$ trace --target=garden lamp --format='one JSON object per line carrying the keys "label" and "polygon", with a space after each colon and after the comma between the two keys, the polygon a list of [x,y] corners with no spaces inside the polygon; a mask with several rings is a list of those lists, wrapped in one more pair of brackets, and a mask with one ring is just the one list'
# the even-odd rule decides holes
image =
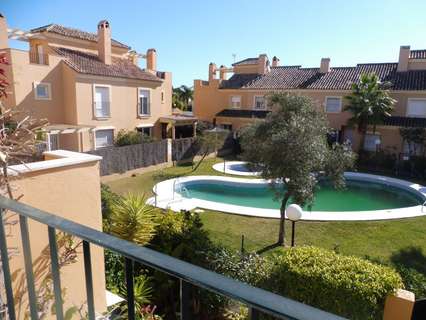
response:
{"label": "garden lamp", "polygon": [[295,233],[295,223],[302,218],[303,210],[299,205],[295,204],[292,204],[288,206],[286,210],[286,214],[289,220],[291,220],[292,224],[292,235],[291,246],[294,247]]}

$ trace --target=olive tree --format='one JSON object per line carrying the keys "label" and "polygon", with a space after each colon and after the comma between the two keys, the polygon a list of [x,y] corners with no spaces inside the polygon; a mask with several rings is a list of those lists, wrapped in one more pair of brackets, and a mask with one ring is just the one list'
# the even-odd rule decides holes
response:
{"label": "olive tree", "polygon": [[265,120],[260,120],[244,128],[241,134],[241,146],[243,150],[242,158],[247,161],[259,171],[264,179],[271,179],[271,186],[275,191],[277,198],[281,200],[278,245],[284,245],[284,228],[286,207],[291,197],[292,202],[301,205],[312,203],[314,199],[314,190],[320,177],[329,177],[336,187],[344,187],[344,181],[343,173],[348,168],[352,166],[355,158],[350,148],[345,145],[336,144],[329,146],[327,142],[327,134],[329,130],[325,116],[322,112],[318,111],[311,99],[301,96],[276,93],[267,97],[268,103],[272,108],[272,112],[268,114]]}

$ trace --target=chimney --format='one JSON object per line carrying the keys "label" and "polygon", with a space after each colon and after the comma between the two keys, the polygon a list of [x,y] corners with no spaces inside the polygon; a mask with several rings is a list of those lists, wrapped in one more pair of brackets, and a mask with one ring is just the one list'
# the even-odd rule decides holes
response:
{"label": "chimney", "polygon": [[8,35],[6,18],[0,13],[0,49],[8,48]]}
{"label": "chimney", "polygon": [[258,73],[261,74],[266,74],[269,70],[269,62],[266,54],[260,54],[258,60]]}
{"label": "chimney", "polygon": [[216,69],[217,69],[215,64],[211,62],[209,65],[209,78],[208,76],[209,81],[211,81],[215,79],[216,79]]}
{"label": "chimney", "polygon": [[403,72],[408,70],[409,57],[410,53],[410,46],[401,46],[400,49],[398,64],[397,69],[398,72]]}
{"label": "chimney", "polygon": [[146,69],[150,71],[156,71],[157,69],[157,57],[156,50],[152,48],[150,49],[148,49],[146,55]]}
{"label": "chimney", "polygon": [[111,31],[110,26],[108,21],[104,20],[103,20],[98,23],[98,51],[99,59],[104,63],[108,65],[112,64],[111,63]]}
{"label": "chimney", "polygon": [[138,53],[134,50],[132,50],[128,52],[128,57],[131,62],[135,65],[138,66],[139,58]]}
{"label": "chimney", "polygon": [[280,59],[275,56],[274,56],[272,60],[272,67],[278,67],[279,65]]}
{"label": "chimney", "polygon": [[219,75],[220,80],[226,80],[227,72],[226,73],[226,68],[223,64],[222,66],[221,64],[219,72],[220,76]]}
{"label": "chimney", "polygon": [[321,59],[320,68],[320,73],[326,73],[330,72],[330,58],[323,58]]}

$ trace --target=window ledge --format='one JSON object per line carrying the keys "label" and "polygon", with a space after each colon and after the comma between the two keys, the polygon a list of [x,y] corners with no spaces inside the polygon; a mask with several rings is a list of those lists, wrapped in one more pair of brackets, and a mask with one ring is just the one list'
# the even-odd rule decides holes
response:
{"label": "window ledge", "polygon": [[96,117],[95,115],[94,120],[96,120],[103,121],[111,119],[111,117],[110,116],[106,117]]}
{"label": "window ledge", "polygon": [[144,119],[149,118],[151,117],[150,113],[149,115],[138,115],[139,120],[140,119]]}

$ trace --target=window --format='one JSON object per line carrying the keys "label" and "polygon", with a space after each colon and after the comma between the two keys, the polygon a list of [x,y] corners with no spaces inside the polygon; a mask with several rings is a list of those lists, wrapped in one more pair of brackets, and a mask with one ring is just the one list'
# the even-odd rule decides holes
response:
{"label": "window", "polygon": [[231,131],[232,131],[232,124],[219,124],[219,127],[226,130]]}
{"label": "window", "polygon": [[165,103],[165,93],[163,89],[161,92],[161,103]]}
{"label": "window", "polygon": [[51,87],[50,83],[43,83],[35,82],[34,85],[35,99],[38,100],[51,100]]}
{"label": "window", "polygon": [[59,149],[59,136],[58,134],[54,134],[48,133],[47,137],[48,139],[47,144],[48,142],[48,151],[53,151]]}
{"label": "window", "polygon": [[423,150],[424,148],[423,144],[417,143],[409,143],[406,141],[404,141],[403,147],[403,151],[405,154],[412,155],[420,156],[423,154]]}
{"label": "window", "polygon": [[411,117],[417,117],[426,118],[426,99],[408,99],[406,116]]}
{"label": "window", "polygon": [[138,98],[138,112],[139,116],[149,116],[150,114],[150,91],[146,89],[139,89]]}
{"label": "window", "polygon": [[114,131],[113,129],[106,129],[102,130],[96,130],[95,133],[95,149],[96,149],[113,145]]}
{"label": "window", "polygon": [[136,129],[138,130],[137,131],[141,133],[142,135],[147,137],[151,137],[152,133],[152,127],[140,127]]}
{"label": "window", "polygon": [[376,134],[367,134],[365,135],[364,146],[364,150],[369,151],[377,151],[378,146],[381,144],[381,139],[380,135]]}
{"label": "window", "polygon": [[241,96],[231,96],[230,101],[231,99],[231,107],[234,108],[240,108],[241,106]]}
{"label": "window", "polygon": [[326,97],[325,106],[325,111],[328,113],[337,113],[341,112],[342,106],[342,101],[340,97]]}
{"label": "window", "polygon": [[266,108],[265,100],[264,96],[255,96],[254,99],[254,109],[258,109],[261,110]]}
{"label": "window", "polygon": [[110,117],[110,87],[108,86],[103,86],[95,85],[94,88],[94,113],[96,118],[106,118]]}

